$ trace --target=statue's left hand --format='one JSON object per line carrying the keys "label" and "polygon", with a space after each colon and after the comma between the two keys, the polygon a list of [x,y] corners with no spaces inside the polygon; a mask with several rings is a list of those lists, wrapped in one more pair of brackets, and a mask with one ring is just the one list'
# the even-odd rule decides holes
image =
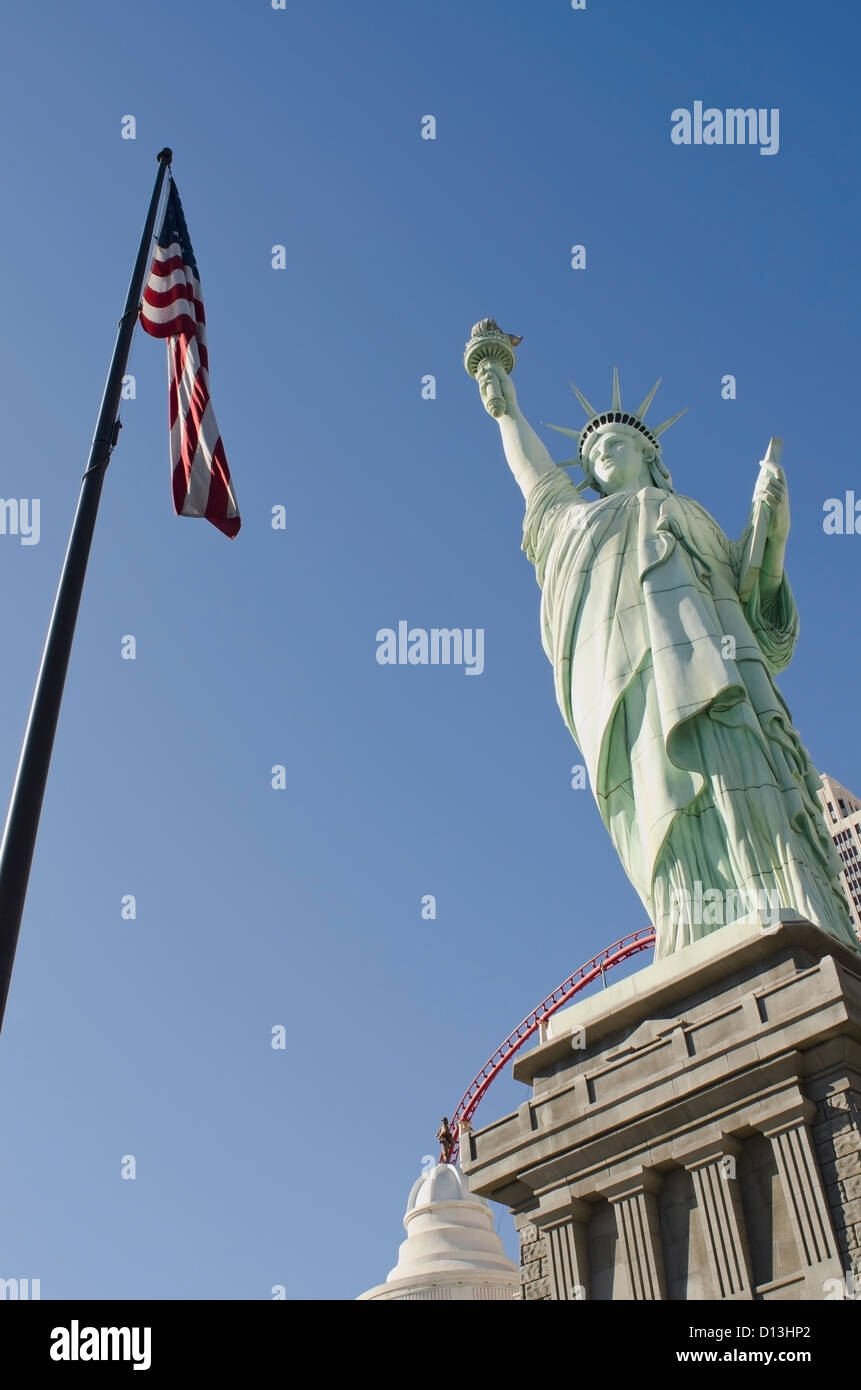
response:
{"label": "statue's left hand", "polygon": [[790,515],[787,484],[784,472],[780,466],[770,462],[762,462],[754,493],[754,503],[763,502],[767,504],[770,510],[768,533],[768,540],[778,544],[786,541],[790,527]]}

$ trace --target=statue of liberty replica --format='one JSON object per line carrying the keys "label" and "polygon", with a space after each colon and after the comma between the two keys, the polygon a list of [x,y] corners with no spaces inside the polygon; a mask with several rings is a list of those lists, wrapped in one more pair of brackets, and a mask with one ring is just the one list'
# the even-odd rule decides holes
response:
{"label": "statue of liberty replica", "polygon": [[[523,546],[541,586],[541,632],[562,716],[584,759],[599,811],[621,861],[656,930],[656,959],[667,956],[728,922],[749,916],[762,903],[794,911],[853,948],[859,948],[840,883],[841,866],[815,794],[821,784],[774,680],[791,660],[798,635],[798,614],[783,564],[790,522],[787,489],[774,439],[760,468],[749,522],[739,541],[731,541],[701,505],[676,491],[662,456],[661,436],[678,415],[652,428],[644,422],[659,382],[634,410],[624,410],[615,369],[610,406],[598,411],[573,387],[587,418],[582,430],[551,426],[576,440],[576,457],[558,466],[521,412],[510,376],[517,342],[487,318],[474,327],[464,363],[479,385],[485,407],[498,421],[506,459],[526,501]],[[692,901],[730,904],[718,912],[690,913]],[[564,469],[574,463],[584,476],[576,485]]]}

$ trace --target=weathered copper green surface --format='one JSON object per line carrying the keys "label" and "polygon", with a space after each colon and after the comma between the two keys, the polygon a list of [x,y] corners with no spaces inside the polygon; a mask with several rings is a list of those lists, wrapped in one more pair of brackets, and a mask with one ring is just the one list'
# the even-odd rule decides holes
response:
{"label": "weathered copper green surface", "polygon": [[[798,634],[797,609],[782,565],[790,518],[784,476],[771,453],[760,469],[751,522],[739,541],[730,541],[704,507],[675,491],[655,441],[641,427],[613,422],[587,429],[588,445],[579,455],[587,483],[601,495],[588,502],[522,416],[510,377],[491,359],[474,370],[485,402],[493,401],[506,456],[527,501],[523,545],[542,589],[541,629],[544,648],[553,666],[557,701],[567,726],[582,752],[597,803],[620,859],[657,930],[657,956],[665,956],[756,907],[793,910],[858,949],[840,882],[840,864],[815,794],[820,782],[773,679],[791,660]],[[756,572],[749,567],[753,526],[759,540]]]}

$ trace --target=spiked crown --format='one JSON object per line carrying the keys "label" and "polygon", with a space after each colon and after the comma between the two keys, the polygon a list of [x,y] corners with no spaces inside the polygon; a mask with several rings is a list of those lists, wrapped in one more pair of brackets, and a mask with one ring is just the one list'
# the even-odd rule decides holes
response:
{"label": "spiked crown", "polygon": [[603,426],[614,424],[620,425],[638,433],[650,444],[659,456],[661,449],[660,436],[676,422],[685,412],[685,408],[653,428],[649,428],[644,422],[644,418],[661,383],[660,377],[634,412],[624,410],[621,401],[618,368],[614,366],[612,382],[612,400],[608,411],[598,412],[572,382],[571,387],[588,418],[585,426],[580,431],[548,423],[548,427],[578,441],[578,452],[576,457],[560,465],[567,466],[578,464],[582,469],[590,441]]}

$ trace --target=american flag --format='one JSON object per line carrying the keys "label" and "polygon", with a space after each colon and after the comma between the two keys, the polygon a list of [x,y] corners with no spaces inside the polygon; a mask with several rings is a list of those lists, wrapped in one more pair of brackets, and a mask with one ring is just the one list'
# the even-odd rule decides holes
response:
{"label": "american flag", "polygon": [[224,449],[210,399],[205,319],[199,274],[176,186],[171,178],[166,209],[140,311],[141,326],[152,336],[167,339],[170,439],[173,499],[177,516],[205,517],[231,539],[238,533],[241,524]]}

